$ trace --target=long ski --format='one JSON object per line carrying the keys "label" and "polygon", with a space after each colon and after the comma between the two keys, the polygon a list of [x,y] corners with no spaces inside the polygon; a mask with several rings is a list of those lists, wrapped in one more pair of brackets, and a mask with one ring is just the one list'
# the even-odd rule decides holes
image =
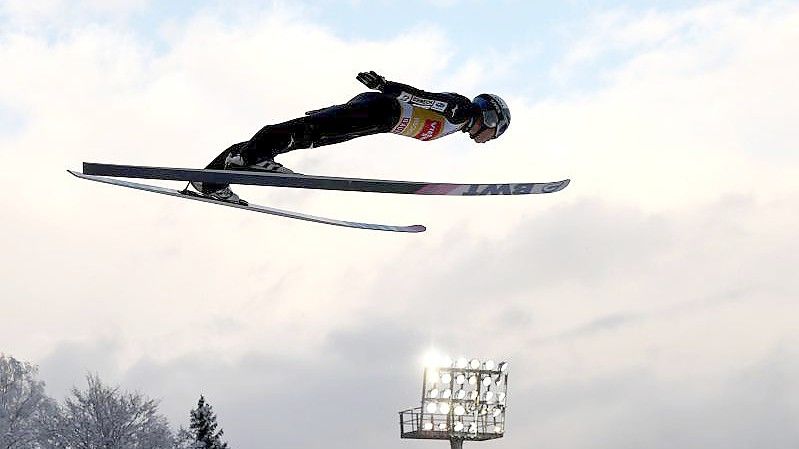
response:
{"label": "long ski", "polygon": [[331,225],[353,228],[386,231],[414,233],[422,232],[426,230],[425,226],[421,225],[401,226],[385,225],[339,220],[305,214],[243,202],[235,203],[213,199],[196,193],[176,190],[163,187],[92,175],[74,171],[68,170],[73,175],[83,179],[120,186],[188,199],[248,210],[273,215]]}
{"label": "long ski", "polygon": [[195,181],[222,184],[239,184],[333,190],[426,195],[482,196],[489,195],[520,195],[553,193],[563,189],[570,183],[569,179],[553,182],[468,184],[400,181],[305,175],[299,174],[268,173],[245,171],[175,168],[107,164],[83,162],[83,171],[87,175],[185,181]]}

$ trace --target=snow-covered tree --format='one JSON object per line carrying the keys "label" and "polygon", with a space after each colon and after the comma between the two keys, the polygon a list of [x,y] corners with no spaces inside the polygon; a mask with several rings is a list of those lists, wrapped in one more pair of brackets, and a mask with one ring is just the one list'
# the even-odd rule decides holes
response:
{"label": "snow-covered tree", "polygon": [[65,400],[57,423],[49,441],[51,447],[70,449],[170,449],[174,443],[174,438],[165,418],[157,412],[158,401],[149,399],[138,393],[120,392],[119,387],[111,387],[104,385],[97,375],[88,375],[87,380],[88,386],[86,390],[72,388],[72,395]]}
{"label": "snow-covered tree", "polygon": [[44,382],[37,380],[37,367],[27,362],[21,362],[10,356],[0,354],[0,449],[34,449],[38,447],[38,441],[42,435],[43,423],[55,414],[56,407],[55,402],[44,393]]}
{"label": "snow-covered tree", "polygon": [[190,443],[187,446],[193,449],[227,449],[228,446],[226,442],[222,441],[223,430],[216,431],[218,426],[216,417],[210,404],[206,403],[205,398],[201,395],[196,409],[192,409],[190,413],[190,424],[189,431],[182,430],[181,439]]}

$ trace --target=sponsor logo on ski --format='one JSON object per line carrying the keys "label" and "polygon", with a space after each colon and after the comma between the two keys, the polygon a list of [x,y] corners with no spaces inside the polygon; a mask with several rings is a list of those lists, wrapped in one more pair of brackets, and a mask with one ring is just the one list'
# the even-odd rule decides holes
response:
{"label": "sponsor logo on ski", "polygon": [[462,194],[464,196],[489,195],[508,195],[527,194],[531,193],[535,185],[532,183],[527,183],[525,184],[498,184],[476,185],[470,185],[467,191]]}

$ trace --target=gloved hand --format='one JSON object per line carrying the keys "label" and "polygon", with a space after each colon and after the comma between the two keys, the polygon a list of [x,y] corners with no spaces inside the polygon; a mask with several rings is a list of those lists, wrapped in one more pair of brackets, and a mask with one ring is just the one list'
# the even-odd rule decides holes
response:
{"label": "gloved hand", "polygon": [[367,72],[362,72],[357,75],[356,79],[371,89],[381,91],[385,88],[386,84],[386,79],[373,71]]}

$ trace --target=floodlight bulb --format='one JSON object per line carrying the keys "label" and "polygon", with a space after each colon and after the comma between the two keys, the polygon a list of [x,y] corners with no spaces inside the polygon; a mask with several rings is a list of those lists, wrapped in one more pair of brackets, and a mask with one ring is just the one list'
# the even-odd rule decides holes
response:
{"label": "floodlight bulb", "polygon": [[426,411],[429,413],[435,413],[437,409],[437,403],[435,402],[431,402],[427,404]]}
{"label": "floodlight bulb", "polygon": [[470,396],[472,400],[476,400],[478,396],[478,392],[476,390],[471,392]]}
{"label": "floodlight bulb", "polygon": [[451,382],[452,378],[452,376],[448,373],[443,373],[441,376],[441,380],[443,384],[448,384]]}
{"label": "floodlight bulb", "polygon": [[469,384],[472,385],[476,385],[477,383],[477,377],[473,375],[469,379]]}
{"label": "floodlight bulb", "polygon": [[444,414],[448,414],[450,409],[450,405],[448,403],[444,402],[441,402],[439,408],[441,413]]}
{"label": "floodlight bulb", "polygon": [[435,388],[433,388],[429,393],[429,397],[434,399],[438,398],[439,391]]}
{"label": "floodlight bulb", "polygon": [[506,372],[508,368],[508,362],[501,362],[498,367],[501,372]]}
{"label": "floodlight bulb", "polygon": [[466,395],[466,391],[462,389],[456,393],[456,398],[460,400],[461,400],[465,399]]}
{"label": "floodlight bulb", "polygon": [[490,391],[487,391],[485,394],[485,398],[487,402],[491,402],[493,401],[494,393]]}
{"label": "floodlight bulb", "polygon": [[464,384],[466,380],[466,377],[462,374],[458,374],[455,379],[457,384],[460,385]]}
{"label": "floodlight bulb", "polygon": [[423,356],[422,361],[425,367],[430,368],[437,369],[449,365],[442,365],[442,361],[443,362],[447,361],[447,357],[437,350],[431,347]]}
{"label": "floodlight bulb", "polygon": [[483,386],[489,386],[492,382],[492,380],[490,376],[487,376],[483,378],[482,381]]}
{"label": "floodlight bulb", "polygon": [[494,418],[495,417],[498,417],[502,412],[503,411],[499,408],[495,408],[492,414]]}
{"label": "floodlight bulb", "polygon": [[463,369],[467,367],[468,365],[468,361],[466,358],[460,357],[462,358],[458,358],[455,364],[456,367],[460,369]]}
{"label": "floodlight bulb", "polygon": [[480,361],[477,359],[472,359],[470,363],[470,367],[473,369],[479,369],[480,365]]}
{"label": "floodlight bulb", "polygon": [[447,426],[446,423],[440,423],[438,427],[439,430],[441,431],[445,431],[447,430]]}
{"label": "floodlight bulb", "polygon": [[502,392],[500,392],[497,397],[498,401],[503,402],[505,402],[504,401],[506,397],[506,393]]}
{"label": "floodlight bulb", "polygon": [[452,393],[450,389],[445,389],[447,390],[444,390],[441,396],[443,399],[447,399],[451,398],[452,394]]}
{"label": "floodlight bulb", "polygon": [[465,407],[461,405],[458,405],[454,407],[454,414],[458,416],[461,416],[465,414],[467,412],[466,411]]}
{"label": "floodlight bulb", "polygon": [[429,431],[433,429],[434,425],[432,422],[425,422],[424,425],[424,430]]}
{"label": "floodlight bulb", "polygon": [[464,424],[461,422],[456,422],[454,426],[454,430],[457,432],[463,431],[464,427]]}
{"label": "floodlight bulb", "polygon": [[492,360],[487,360],[485,363],[485,369],[488,370],[494,370],[495,366],[496,368],[496,363]]}

